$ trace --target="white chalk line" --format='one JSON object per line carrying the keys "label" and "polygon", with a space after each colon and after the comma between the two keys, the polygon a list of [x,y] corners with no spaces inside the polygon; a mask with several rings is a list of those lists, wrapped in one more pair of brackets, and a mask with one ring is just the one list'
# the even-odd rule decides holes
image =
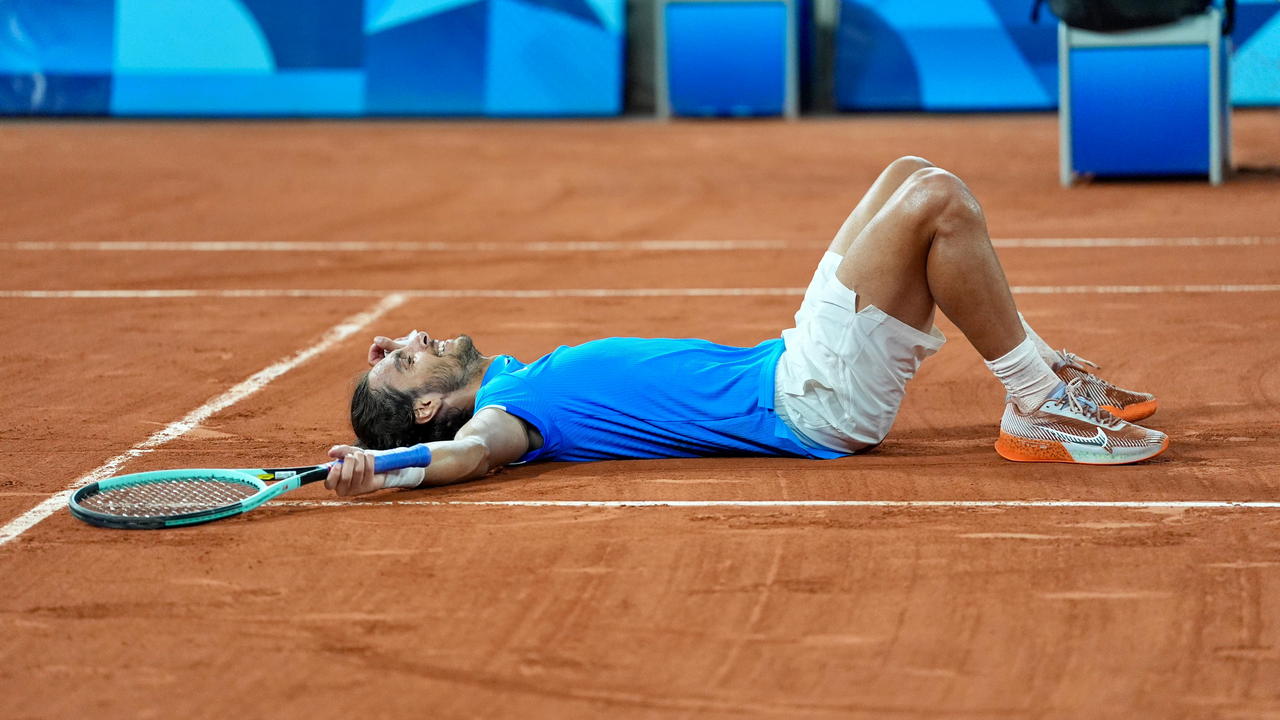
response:
{"label": "white chalk line", "polygon": [[[638,251],[646,252],[691,251],[767,250],[811,248],[817,250],[820,246],[811,241],[761,240],[740,239],[733,240],[554,241],[511,242],[468,241],[155,241],[17,241],[0,243],[0,250],[54,252],[62,251],[119,252],[286,252],[303,253],[326,252],[475,252],[516,254],[521,253],[550,253]],[[1054,238],[996,238],[991,241],[997,248],[1042,249],[1065,248],[1191,247],[1257,246],[1280,244],[1280,237],[1247,236],[1243,237],[1170,237]]]}
{"label": "white chalk line", "polygon": [[552,508],[796,508],[1056,508],[1110,509],[1280,509],[1280,501],[1217,501],[1213,500],[1179,501],[1148,500],[1116,501],[1042,500],[725,500],[493,500],[489,501],[467,500],[452,501],[438,500],[286,500],[271,503],[276,506],[311,507],[373,507],[406,506],[457,507],[466,506]]}
{"label": "white chalk line", "polygon": [[762,240],[649,240],[645,241],[535,241],[531,242],[401,241],[204,241],[187,242],[169,241],[24,241],[0,243],[0,250],[30,251],[185,252],[476,252],[513,254],[522,253],[634,251],[708,251],[781,249],[794,246],[784,241]]}
{"label": "white chalk line", "polygon": [[[176,289],[96,290],[0,290],[0,299],[167,299],[192,298],[371,298],[393,293],[405,298],[426,299],[499,299],[745,297],[802,296],[805,288],[769,287],[753,288],[730,287],[726,288],[618,288],[538,289],[408,289],[398,290],[356,289]],[[1180,284],[1176,285],[1067,285],[1011,286],[1013,294],[1037,295],[1082,294],[1086,295],[1125,294],[1189,294],[1193,293],[1224,294],[1280,292],[1280,284]]]}
{"label": "white chalk line", "polygon": [[992,244],[998,248],[1041,249],[1068,248],[1180,247],[1219,247],[1242,246],[1263,246],[1280,244],[1280,237],[1248,236],[1246,237],[1183,237],[1165,238],[1143,237],[1081,238],[1015,238],[993,239]]}
{"label": "white chalk line", "polygon": [[10,542],[66,505],[69,498],[78,488],[111,476],[126,462],[169,442],[185,434],[213,415],[256,393],[271,382],[349,337],[405,301],[403,296],[392,294],[384,297],[371,308],[348,318],[328,330],[314,343],[263,369],[150,436],[141,442],[74,481],[70,486],[51,496],[0,528],[0,546]]}

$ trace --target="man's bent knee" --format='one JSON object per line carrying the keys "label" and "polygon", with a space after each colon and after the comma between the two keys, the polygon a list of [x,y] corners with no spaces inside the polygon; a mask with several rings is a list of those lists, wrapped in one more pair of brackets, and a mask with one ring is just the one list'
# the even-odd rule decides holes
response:
{"label": "man's bent knee", "polygon": [[918,170],[909,177],[905,184],[905,190],[911,197],[913,206],[932,217],[949,216],[960,218],[981,217],[981,208],[964,182],[954,174],[936,167],[931,167]]}
{"label": "man's bent knee", "polygon": [[915,156],[904,156],[898,158],[890,163],[886,168],[885,173],[901,178],[900,182],[908,178],[915,172],[921,170],[935,167],[933,163],[923,158]]}

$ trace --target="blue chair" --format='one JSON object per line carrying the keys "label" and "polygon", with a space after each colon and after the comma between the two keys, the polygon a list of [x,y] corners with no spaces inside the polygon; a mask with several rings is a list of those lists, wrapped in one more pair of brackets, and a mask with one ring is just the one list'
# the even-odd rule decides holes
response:
{"label": "blue chair", "polygon": [[1213,185],[1221,184],[1231,151],[1229,83],[1230,38],[1223,38],[1221,12],[1213,7],[1208,12],[1162,26],[1119,32],[1092,32],[1059,24],[1060,120],[1060,182],[1069,187],[1077,175],[1116,176],[1205,174]]}
{"label": "blue chair", "polygon": [[799,97],[796,0],[657,0],[655,23],[655,89],[657,116],[666,119],[673,115],[696,116],[738,116],[783,115],[791,119],[798,115]]}

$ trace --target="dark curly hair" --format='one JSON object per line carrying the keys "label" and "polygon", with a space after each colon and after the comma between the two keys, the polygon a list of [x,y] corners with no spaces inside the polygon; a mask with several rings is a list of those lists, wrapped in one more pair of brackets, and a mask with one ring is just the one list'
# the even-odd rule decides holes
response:
{"label": "dark curly hair", "polygon": [[416,423],[413,408],[414,395],[389,387],[370,388],[368,378],[369,373],[365,372],[358,377],[351,401],[350,414],[351,424],[361,447],[378,450],[409,446],[419,443],[453,439],[459,429],[471,418],[473,413],[459,408],[445,407],[430,422]]}

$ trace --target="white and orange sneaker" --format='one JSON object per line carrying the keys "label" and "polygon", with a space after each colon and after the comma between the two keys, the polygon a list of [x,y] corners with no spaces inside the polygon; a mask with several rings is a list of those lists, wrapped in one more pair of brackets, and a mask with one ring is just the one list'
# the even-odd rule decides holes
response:
{"label": "white and orange sneaker", "polygon": [[1054,364],[1052,369],[1063,382],[1069,383],[1077,379],[1082,380],[1080,394],[1095,405],[1123,420],[1134,422],[1147,418],[1156,412],[1158,403],[1154,395],[1120,388],[1093,374],[1089,368],[1098,369],[1098,365],[1064,349],[1059,351],[1060,361]]}
{"label": "white and orange sneaker", "polygon": [[1012,401],[1007,404],[995,449],[1005,459],[1024,462],[1059,462],[1104,465],[1133,463],[1156,457],[1168,447],[1168,435],[1127,422],[1100,408],[1085,396],[1085,379],[1077,378],[1057,387],[1051,396],[1034,411],[1022,413]]}

